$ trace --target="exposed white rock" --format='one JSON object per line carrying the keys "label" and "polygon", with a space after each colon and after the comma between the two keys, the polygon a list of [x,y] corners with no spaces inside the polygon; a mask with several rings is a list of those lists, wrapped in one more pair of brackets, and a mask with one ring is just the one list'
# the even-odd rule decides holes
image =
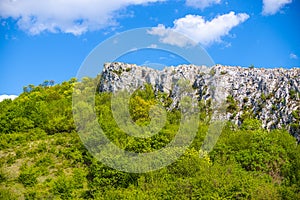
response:
{"label": "exposed white rock", "polygon": [[[269,69],[255,68],[253,69],[247,68],[217,65],[210,68],[205,66],[185,65],[167,67],[161,71],[156,70],[146,67],[121,63],[108,63],[104,65],[100,86],[100,91],[108,91],[112,92],[123,89],[132,90],[143,87],[145,83],[151,84],[156,92],[159,91],[167,93],[172,98],[175,103],[178,102],[178,96],[176,86],[178,80],[181,79],[189,80],[195,90],[194,95],[200,100],[206,101],[212,98],[216,101],[220,103],[225,100],[229,94],[237,101],[239,109],[235,114],[234,120],[238,125],[241,115],[245,112],[244,107],[248,106],[249,110],[253,112],[255,116],[263,122],[264,129],[287,127],[292,123],[300,123],[292,116],[292,112],[298,110],[300,114],[300,68],[294,68],[289,70],[285,69]],[[227,113],[224,117],[229,119],[233,114]],[[296,132],[294,135],[300,134]]]}

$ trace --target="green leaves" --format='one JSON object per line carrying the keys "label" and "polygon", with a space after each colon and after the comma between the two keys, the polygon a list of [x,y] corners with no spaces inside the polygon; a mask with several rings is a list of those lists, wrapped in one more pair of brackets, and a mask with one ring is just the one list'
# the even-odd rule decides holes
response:
{"label": "green leaves", "polygon": [[[88,87],[83,89],[75,79],[56,85],[45,82],[39,86],[28,86],[25,92],[13,101],[7,100],[0,102],[0,183],[0,198],[5,199],[23,198],[28,199],[177,199],[300,199],[300,149],[295,140],[286,130],[279,130],[267,131],[261,128],[261,122],[253,117],[250,113],[245,112],[242,118],[243,124],[239,127],[229,122],[223,129],[220,137],[212,152],[208,154],[202,149],[203,142],[208,130],[209,119],[207,115],[209,108],[209,103],[198,102],[202,114],[199,120],[191,122],[199,124],[198,133],[193,143],[184,154],[174,163],[162,169],[148,173],[136,174],[121,172],[106,166],[95,159],[85,148],[75,129],[73,122],[72,103],[73,86],[77,85],[74,95],[82,92],[84,100],[91,103],[92,98],[84,95],[93,91],[96,79],[85,78],[81,81]],[[165,147],[172,141],[178,132],[181,116],[180,110],[166,111],[166,122],[158,133],[148,138],[137,138],[129,135],[118,126],[112,113],[111,103],[112,93],[95,93],[95,109],[82,101],[78,101],[74,111],[80,113],[84,121],[76,126],[83,126],[87,128],[87,135],[91,139],[85,144],[96,148],[106,143],[104,139],[95,134],[95,125],[100,124],[107,137],[111,141],[119,147],[128,151],[141,153],[155,151]],[[141,127],[146,127],[153,116],[161,114],[159,109],[152,109],[154,105],[167,106],[171,104],[170,98],[165,94],[160,93],[155,94],[150,85],[145,85],[144,89],[137,90],[130,98],[130,118]],[[299,129],[298,118],[299,112],[296,110],[291,114],[295,120],[291,127],[296,133]],[[236,109],[236,103],[230,95],[227,100],[229,111],[234,113]],[[169,158],[176,154],[175,148],[167,149]],[[182,103],[187,106],[191,103],[187,100]],[[96,115],[90,115],[88,111],[95,111]],[[185,143],[185,136],[178,138]],[[108,155],[106,159],[114,158],[114,155]],[[183,130],[189,132],[188,124]],[[124,164],[134,166],[134,162]]]}
{"label": "green leaves", "polygon": [[29,187],[33,186],[37,183],[38,171],[37,172],[36,168],[32,167],[27,167],[27,166],[23,168],[18,178],[18,181],[24,185],[25,187]]}
{"label": "green leaves", "polygon": [[258,130],[262,128],[262,122],[257,119],[254,119],[248,118],[244,120],[243,121],[243,122],[241,126],[241,129],[244,130]]}

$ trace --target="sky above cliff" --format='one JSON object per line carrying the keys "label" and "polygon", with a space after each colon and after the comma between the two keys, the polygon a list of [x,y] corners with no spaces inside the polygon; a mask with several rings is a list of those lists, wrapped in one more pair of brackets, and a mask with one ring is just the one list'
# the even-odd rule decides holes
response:
{"label": "sky above cliff", "polygon": [[[66,0],[62,1],[44,0],[0,0],[0,94],[21,94],[23,86],[30,84],[39,84],[46,80],[53,80],[58,83],[76,76],[77,71],[86,57],[98,44],[115,35],[124,31],[142,27],[152,27],[151,33],[161,37],[162,41],[174,45],[185,46],[184,42],[173,39],[170,29],[181,33],[192,39],[206,50],[216,64],[250,66],[270,68],[281,67],[287,68],[300,67],[300,26],[299,22],[300,16],[300,0],[253,0],[249,1],[235,0],[231,1],[219,0],[116,0],[112,1],[96,0]],[[132,56],[133,63],[136,56]]]}

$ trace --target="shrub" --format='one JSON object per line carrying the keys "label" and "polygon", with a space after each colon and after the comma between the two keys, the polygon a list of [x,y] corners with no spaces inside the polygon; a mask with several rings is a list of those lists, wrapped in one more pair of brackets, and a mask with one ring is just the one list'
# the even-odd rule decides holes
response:
{"label": "shrub", "polygon": [[7,188],[0,188],[0,199],[7,200],[18,199],[18,198],[12,191]]}
{"label": "shrub", "polygon": [[212,77],[213,76],[216,74],[216,70],[215,69],[211,69],[209,73]]}
{"label": "shrub", "polygon": [[0,183],[2,183],[6,181],[6,175],[2,169],[0,169]]}
{"label": "shrub", "polygon": [[62,174],[55,180],[53,184],[52,189],[53,194],[60,196],[63,199],[72,199],[72,190],[74,189],[74,185],[73,184],[72,179],[71,179],[67,177],[63,174]]}
{"label": "shrub", "polygon": [[18,181],[24,185],[25,187],[29,187],[33,186],[37,183],[37,179],[38,175],[36,170],[34,168],[30,167],[29,168],[25,167],[21,172],[18,178]]}
{"label": "shrub", "polygon": [[241,129],[246,130],[258,130],[262,128],[262,122],[260,120],[256,119],[250,119],[248,118],[244,120],[241,126]]}
{"label": "shrub", "polygon": [[295,90],[291,89],[290,91],[289,89],[289,94],[291,99],[295,99],[297,94],[297,92]]}
{"label": "shrub", "polygon": [[232,113],[236,112],[238,109],[238,105],[234,98],[232,98],[234,97],[230,95],[228,96],[226,101],[228,106],[227,107],[226,111]]}
{"label": "shrub", "polygon": [[265,94],[263,92],[261,95],[261,99],[262,101],[266,101],[267,98]]}

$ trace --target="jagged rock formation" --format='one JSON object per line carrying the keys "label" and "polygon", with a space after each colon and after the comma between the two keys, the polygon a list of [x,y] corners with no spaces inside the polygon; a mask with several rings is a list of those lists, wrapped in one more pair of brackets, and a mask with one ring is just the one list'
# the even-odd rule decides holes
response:
{"label": "jagged rock formation", "polygon": [[161,71],[135,65],[120,63],[107,63],[104,67],[102,74],[100,85],[100,91],[108,91],[112,92],[123,89],[136,89],[144,86],[145,82],[151,84],[154,88],[156,92],[159,91],[167,93],[173,100],[176,104],[178,97],[176,93],[177,82],[180,78],[190,80],[195,90],[194,94],[199,100],[208,101],[210,98],[219,103],[226,101],[226,98],[230,97],[234,99],[236,103],[236,109],[232,111],[227,110],[226,118],[234,121],[239,124],[243,115],[247,112],[253,113],[255,117],[263,122],[263,126],[267,129],[278,128],[286,128],[296,137],[300,136],[299,128],[300,118],[300,68],[288,69],[276,69],[248,68],[225,66],[217,65],[210,68],[203,66],[187,65],[183,65],[176,67],[167,67]]}

